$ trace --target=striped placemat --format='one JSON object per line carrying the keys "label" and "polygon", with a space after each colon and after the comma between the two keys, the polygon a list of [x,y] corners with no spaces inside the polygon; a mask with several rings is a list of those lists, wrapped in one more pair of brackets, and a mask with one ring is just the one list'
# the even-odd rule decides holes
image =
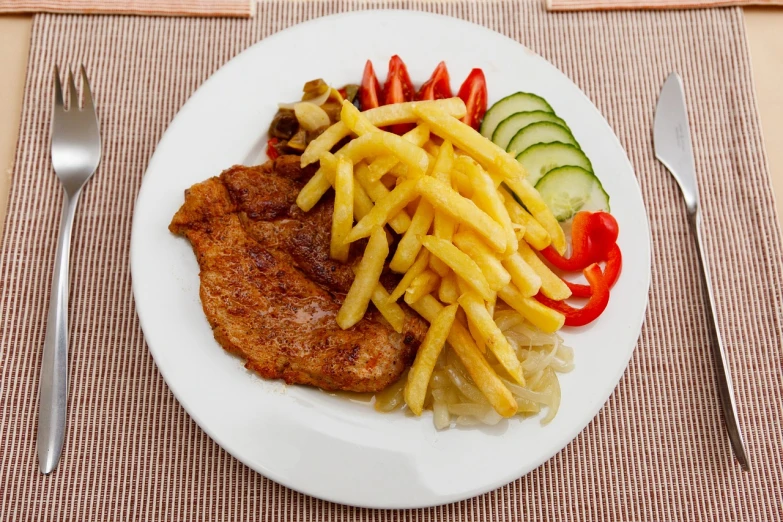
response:
{"label": "striped placemat", "polygon": [[69,13],[92,14],[120,14],[166,16],[210,16],[249,17],[255,15],[256,0],[0,0],[0,13]]}
{"label": "striped placemat", "polygon": [[697,9],[736,6],[783,6],[783,0],[545,0],[548,10],[558,11],[603,10],[624,10],[673,9]]}
{"label": "striped placemat", "polygon": [[[780,520],[783,485],[781,319],[781,245],[756,111],[742,16],[739,9],[674,12],[548,13],[541,1],[467,2],[272,2],[261,4],[254,20],[40,15],[35,18],[20,138],[0,261],[0,520],[120,520],[431,521],[592,520],[635,521],[696,520]],[[169,392],[145,345],[134,310],[128,260],[133,205],[149,158],[170,120],[195,89],[221,65],[253,42],[302,20],[340,11],[373,6],[425,9],[475,21],[519,40],[557,65],[587,93],[615,129],[637,172],[649,214],[653,243],[653,270],[649,309],[635,355],[617,389],[595,420],[562,452],[531,474],[491,493],[456,504],[415,511],[376,511],[335,505],[298,494],[260,476],[229,456],[200,430]],[[37,383],[61,198],[48,158],[52,64],[86,63],[97,98],[104,141],[104,161],[84,194],[76,220],[73,248],[69,420],[62,462],[48,478],[37,472],[35,445]],[[659,89],[669,71],[679,70],[686,84],[706,221],[707,245],[720,304],[719,319],[728,350],[753,471],[744,474],[733,459],[721,418],[697,275],[697,263],[677,187],[654,158],[651,143],[652,116]]]}

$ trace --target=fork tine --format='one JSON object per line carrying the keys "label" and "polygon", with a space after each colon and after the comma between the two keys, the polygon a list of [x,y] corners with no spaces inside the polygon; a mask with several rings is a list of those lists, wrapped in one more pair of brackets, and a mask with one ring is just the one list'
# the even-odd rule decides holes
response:
{"label": "fork tine", "polygon": [[54,106],[55,110],[63,108],[64,101],[61,83],[59,71],[59,67],[56,65],[54,66],[53,75],[54,87],[55,91],[54,96]]}
{"label": "fork tine", "polygon": [[69,66],[68,73],[68,77],[69,103],[69,110],[79,110],[78,99],[78,93],[75,86],[73,73]]}
{"label": "fork tine", "polygon": [[83,109],[88,110],[94,111],[93,99],[92,96],[88,78],[83,64],[80,67],[82,82],[82,86],[84,98],[84,104]]}

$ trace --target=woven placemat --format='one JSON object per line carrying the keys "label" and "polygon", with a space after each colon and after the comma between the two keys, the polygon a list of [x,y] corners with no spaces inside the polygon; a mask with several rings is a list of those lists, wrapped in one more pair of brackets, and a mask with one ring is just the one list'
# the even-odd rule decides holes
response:
{"label": "woven placemat", "polygon": [[[540,0],[490,3],[454,2],[274,2],[261,4],[255,20],[40,15],[35,18],[20,137],[0,262],[0,520],[278,520],[282,521],[401,520],[622,520],[780,520],[783,461],[781,327],[781,245],[756,109],[741,11],[737,9],[675,12],[548,13]],[[148,352],[134,310],[128,260],[133,205],[146,165],[169,122],[194,90],[221,65],[253,42],[302,20],[340,11],[372,6],[424,9],[471,20],[516,38],[557,65],[587,93],[615,129],[636,170],[647,206],[653,237],[652,289],[646,322],[628,370],[604,409],[573,443],[536,471],[490,494],[456,504],[423,510],[382,512],[335,505],[298,494],[260,476],[232,458],[203,433],[172,396]],[[86,63],[97,98],[105,147],[102,164],[83,196],[77,216],[73,248],[69,417],[62,462],[54,473],[46,478],[37,471],[35,445],[38,377],[61,197],[48,157],[52,64]],[[697,275],[697,262],[677,187],[654,158],[651,143],[652,116],[659,89],[670,70],[679,70],[685,81],[705,212],[708,250],[720,304],[719,321],[728,348],[752,469],[744,474],[733,459],[720,412]]]}

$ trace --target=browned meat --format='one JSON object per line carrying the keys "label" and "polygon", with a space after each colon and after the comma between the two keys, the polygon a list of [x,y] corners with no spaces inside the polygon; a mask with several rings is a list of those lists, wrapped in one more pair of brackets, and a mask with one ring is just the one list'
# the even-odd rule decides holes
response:
{"label": "browned meat", "polygon": [[[170,230],[189,238],[200,265],[201,302],[216,339],[225,349],[246,359],[246,366],[267,378],[317,386],[323,389],[366,392],[379,391],[395,381],[412,361],[425,329],[421,319],[411,314],[402,335],[395,332],[371,305],[363,320],[348,330],[341,330],[334,320],[353,278],[352,266],[329,259],[329,248],[332,202],[327,198],[308,213],[303,213],[295,204],[296,195],[312,173],[299,168],[299,157],[284,156],[258,167],[232,167],[216,177],[195,185],[186,191],[184,204],[171,221]],[[353,258],[364,246],[356,244]]]}

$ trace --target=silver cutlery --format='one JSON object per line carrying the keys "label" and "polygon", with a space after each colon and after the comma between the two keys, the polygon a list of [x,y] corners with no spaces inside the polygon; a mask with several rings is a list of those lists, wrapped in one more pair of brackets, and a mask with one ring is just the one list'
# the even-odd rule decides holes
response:
{"label": "silver cutlery", "polygon": [[667,78],[661,91],[656,108],[654,123],[654,146],[656,158],[670,171],[681,189],[686,206],[689,224],[695,240],[704,288],[710,342],[713,352],[717,375],[720,400],[729,436],[734,453],[743,470],[749,471],[749,463],[738,418],[729,366],[726,353],[718,327],[714,293],[711,285],[708,261],[704,251],[702,232],[702,224],[693,152],[682,81],[677,73],[673,72]]}
{"label": "silver cutlery", "polygon": [[37,450],[40,472],[49,474],[58,465],[64,440],[68,389],[67,363],[68,347],[68,305],[70,246],[74,216],[82,189],[95,172],[101,157],[101,143],[98,120],[88,80],[83,65],[81,71],[84,100],[84,106],[80,107],[73,75],[69,68],[66,88],[70,106],[66,109],[58,68],[54,67],[54,99],[51,132],[52,143],[51,150],[52,165],[64,192],[62,214],[58,239],[47,320],[39,388],[39,400]]}

